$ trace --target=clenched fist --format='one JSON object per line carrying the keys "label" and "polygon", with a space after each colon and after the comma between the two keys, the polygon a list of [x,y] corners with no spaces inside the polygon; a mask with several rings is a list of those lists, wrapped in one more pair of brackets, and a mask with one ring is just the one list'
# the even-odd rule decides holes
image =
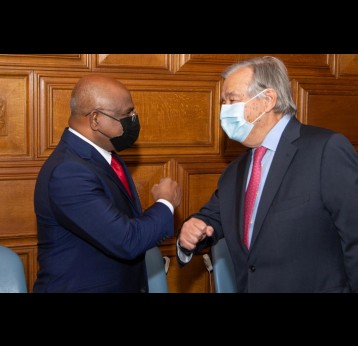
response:
{"label": "clenched fist", "polygon": [[180,246],[188,250],[192,250],[196,247],[197,243],[204,239],[208,236],[212,236],[214,230],[212,226],[208,226],[201,220],[194,217],[186,221],[183,225],[180,232],[179,238],[179,242]]}
{"label": "clenched fist", "polygon": [[152,195],[155,201],[162,198],[170,202],[173,206],[175,208],[180,204],[182,197],[182,192],[181,188],[176,181],[168,177],[161,179],[159,184],[154,184],[151,190]]}

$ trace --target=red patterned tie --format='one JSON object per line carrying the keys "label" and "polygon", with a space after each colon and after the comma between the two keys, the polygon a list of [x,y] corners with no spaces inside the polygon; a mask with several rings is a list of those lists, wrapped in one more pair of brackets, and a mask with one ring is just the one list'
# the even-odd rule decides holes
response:
{"label": "red patterned tie", "polygon": [[261,173],[261,161],[267,149],[267,148],[261,146],[256,149],[254,155],[254,160],[250,180],[246,192],[245,196],[244,213],[244,243],[248,249],[249,247],[249,235],[250,221],[257,194],[258,188],[260,183]]}
{"label": "red patterned tie", "polygon": [[112,155],[111,166],[114,170],[122,183],[127,191],[130,197],[133,198],[129,187],[128,181],[122,166],[118,160],[113,156]]}

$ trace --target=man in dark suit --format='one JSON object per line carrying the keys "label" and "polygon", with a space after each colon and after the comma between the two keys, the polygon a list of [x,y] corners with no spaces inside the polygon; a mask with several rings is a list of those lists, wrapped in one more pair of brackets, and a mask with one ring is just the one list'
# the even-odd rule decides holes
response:
{"label": "man in dark suit", "polygon": [[[222,91],[221,125],[228,136],[249,148],[247,152],[237,158],[225,169],[211,198],[198,212],[190,216],[183,224],[177,239],[177,259],[182,266],[188,263],[193,255],[214,244],[221,238],[225,237],[234,266],[238,292],[358,292],[358,155],[348,139],[341,134],[325,129],[301,124],[295,117],[296,107],[292,99],[286,67],[280,60],[272,57],[260,57],[233,65],[223,73],[224,81]],[[251,175],[253,158],[256,150],[262,146],[266,151],[259,166],[261,170],[258,190],[252,199],[253,209],[245,208],[246,191]]]}
{"label": "man in dark suit", "polygon": [[[131,146],[137,139],[140,129],[139,121],[130,92],[122,83],[106,76],[93,74],[84,77],[78,81],[71,94],[71,115],[69,121],[69,127],[65,129],[60,141],[56,148],[44,164],[39,174],[35,188],[34,201],[38,231],[38,249],[39,271],[32,292],[148,292],[148,286],[145,262],[145,252],[174,233],[173,212],[180,202],[182,194],[181,189],[176,182],[169,178],[162,179],[160,183],[153,186],[151,192],[156,202],[146,210],[142,211],[139,198],[133,181],[125,164],[116,152],[123,150]],[[122,166],[127,182],[122,181],[111,166],[112,160]]]}

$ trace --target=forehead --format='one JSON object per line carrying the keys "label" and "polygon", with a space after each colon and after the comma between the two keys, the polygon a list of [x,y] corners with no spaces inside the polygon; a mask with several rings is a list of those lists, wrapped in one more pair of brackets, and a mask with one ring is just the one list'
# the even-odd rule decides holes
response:
{"label": "forehead", "polygon": [[109,88],[101,94],[98,94],[96,100],[99,108],[101,108],[122,114],[126,113],[134,107],[133,101],[131,95],[129,91],[123,88],[113,87],[114,88]]}
{"label": "forehead", "polygon": [[238,96],[242,96],[246,95],[247,88],[251,81],[253,72],[250,68],[246,67],[238,70],[234,72],[226,78],[223,84],[222,93],[222,98],[224,99],[234,95]]}

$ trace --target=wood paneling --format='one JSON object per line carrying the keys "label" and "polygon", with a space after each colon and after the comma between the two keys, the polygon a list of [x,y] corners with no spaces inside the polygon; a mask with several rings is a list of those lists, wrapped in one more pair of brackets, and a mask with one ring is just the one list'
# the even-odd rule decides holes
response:
{"label": "wood paneling", "polygon": [[176,72],[180,74],[193,74],[197,73],[206,74],[214,74],[218,80],[221,73],[225,68],[227,66],[238,61],[238,54],[181,54],[176,57],[175,62]]}
{"label": "wood paneling", "polygon": [[[221,72],[234,62],[257,56],[253,54],[30,54],[26,55],[0,54],[0,243],[13,249],[19,254],[24,264],[29,291],[31,290],[37,274],[37,237],[36,222],[33,207],[33,192],[38,172],[44,161],[56,146],[68,121],[70,113],[69,103],[71,90],[80,77],[90,73],[101,73],[109,75],[123,82],[131,92],[138,112],[141,125],[141,133],[134,147],[120,153],[126,162],[133,176],[144,209],[152,205],[151,186],[166,175],[178,180],[183,190],[183,201],[175,211],[175,230],[179,230],[183,221],[189,214],[198,210],[210,197],[215,190],[220,175],[230,161],[247,148],[229,139],[220,127],[220,102]],[[297,117],[304,123],[326,127],[343,133],[352,141],[358,152],[358,54],[275,54],[286,63],[289,73],[293,95],[298,107]],[[168,275],[169,293],[193,293],[210,292],[210,278],[202,258],[203,253],[195,256],[187,266],[180,269],[176,261],[175,236],[161,243],[161,252],[171,259]]]}
{"label": "wood paneling", "polygon": [[358,54],[340,54],[338,55],[337,64],[338,67],[337,72],[337,77],[352,77],[356,80],[358,73]]}
{"label": "wood paneling", "polygon": [[172,73],[172,60],[173,58],[171,54],[96,54],[92,56],[93,62],[93,71],[100,72],[131,72],[135,71],[135,73]]}
{"label": "wood paneling", "polygon": [[[334,77],[335,71],[335,56],[331,54],[272,54],[272,56],[276,57],[282,60],[285,64],[288,70],[289,74],[291,78],[299,76],[318,77]],[[239,59],[246,59],[251,58],[257,56],[264,56],[269,54],[242,54]]]}
{"label": "wood paneling", "polygon": [[0,54],[0,67],[17,68],[29,68],[52,69],[58,70],[62,69],[66,70],[85,70],[90,68],[90,57],[86,54]]}
{"label": "wood paneling", "polygon": [[70,107],[69,105],[71,92],[78,79],[83,75],[68,75],[51,73],[53,74],[37,75],[36,82],[36,103],[38,111],[37,117],[38,121],[36,141],[36,157],[44,159],[51,153],[58,143],[63,132],[64,127],[68,126],[68,121],[70,114]]}
{"label": "wood paneling", "polygon": [[218,137],[218,125],[217,112],[212,112],[218,109],[218,104],[217,100],[218,90],[215,84],[205,86],[204,82],[199,86],[192,82],[182,83],[184,82],[172,82],[171,85],[159,85],[145,86],[146,91],[141,87],[131,87],[133,97],[138,111],[141,124],[141,133],[137,144],[141,149],[142,154],[158,155],[187,154],[191,153],[196,154],[211,154],[218,153],[219,148]]}
{"label": "wood paneling", "polygon": [[148,163],[144,163],[140,164],[136,163],[132,164],[128,162],[128,167],[131,173],[137,189],[141,202],[142,208],[145,209],[155,202],[154,201],[151,194],[151,189],[153,185],[158,182],[162,178],[168,176],[173,177],[171,178],[176,179],[175,174],[172,170],[170,162]]}
{"label": "wood paneling", "polygon": [[330,129],[342,133],[347,136],[350,141],[358,148],[358,118],[357,114],[358,104],[358,81],[342,82],[334,81],[330,83],[321,83],[318,81],[311,80],[298,82],[299,98],[298,118],[304,123],[318,126]]}
{"label": "wood paneling", "polygon": [[219,177],[227,164],[225,163],[218,163],[196,162],[194,163],[180,163],[178,166],[178,175],[179,181],[185,193],[184,194],[182,202],[182,207],[181,216],[183,220],[192,213],[198,210],[202,205],[208,201],[212,193],[215,191]]}
{"label": "wood paneling", "polygon": [[11,180],[0,180],[0,206],[1,204],[0,213],[0,226],[1,224],[0,238],[13,237],[11,236],[18,237],[36,234],[36,223],[33,206],[33,195],[35,183],[35,179],[29,180],[23,180],[19,178]]}
{"label": "wood paneling", "polygon": [[170,264],[169,269],[167,275],[168,285],[168,289],[169,293],[206,293],[210,292],[210,285],[209,274],[205,266],[203,259],[201,255],[196,255],[198,256],[194,256],[189,265],[187,265],[181,268],[178,265],[175,257],[170,258]]}
{"label": "wood paneling", "polygon": [[27,247],[13,248],[13,250],[17,252],[19,255],[23,263],[26,277],[27,288],[28,292],[32,292],[32,290],[36,276],[38,267],[37,262],[37,246],[33,246],[31,247]]}
{"label": "wood paneling", "polygon": [[[249,59],[258,56],[264,56],[269,54],[185,54],[178,57],[177,67],[178,73],[196,73],[213,74],[218,77],[227,66],[238,61]],[[332,77],[335,73],[335,56],[331,54],[270,54],[283,60],[286,65],[291,76],[314,76],[319,77],[323,76]]]}
{"label": "wood paneling", "polygon": [[[162,81],[134,80],[122,75],[113,75],[126,85],[131,92],[138,113],[141,126],[141,132],[135,145],[126,151],[125,155],[163,155],[194,154],[219,154],[219,135],[220,131],[218,118],[219,102],[219,83],[211,81],[199,81],[184,80]],[[38,158],[45,158],[50,154],[58,142],[63,131],[63,127],[66,126],[70,112],[69,105],[71,90],[79,77],[75,78],[47,74],[38,76],[39,110]]]}
{"label": "wood paneling", "polygon": [[6,161],[30,159],[33,151],[31,137],[33,125],[32,116],[32,97],[30,87],[32,80],[31,72],[18,72],[10,71],[6,72],[2,71],[0,74],[0,161]]}

